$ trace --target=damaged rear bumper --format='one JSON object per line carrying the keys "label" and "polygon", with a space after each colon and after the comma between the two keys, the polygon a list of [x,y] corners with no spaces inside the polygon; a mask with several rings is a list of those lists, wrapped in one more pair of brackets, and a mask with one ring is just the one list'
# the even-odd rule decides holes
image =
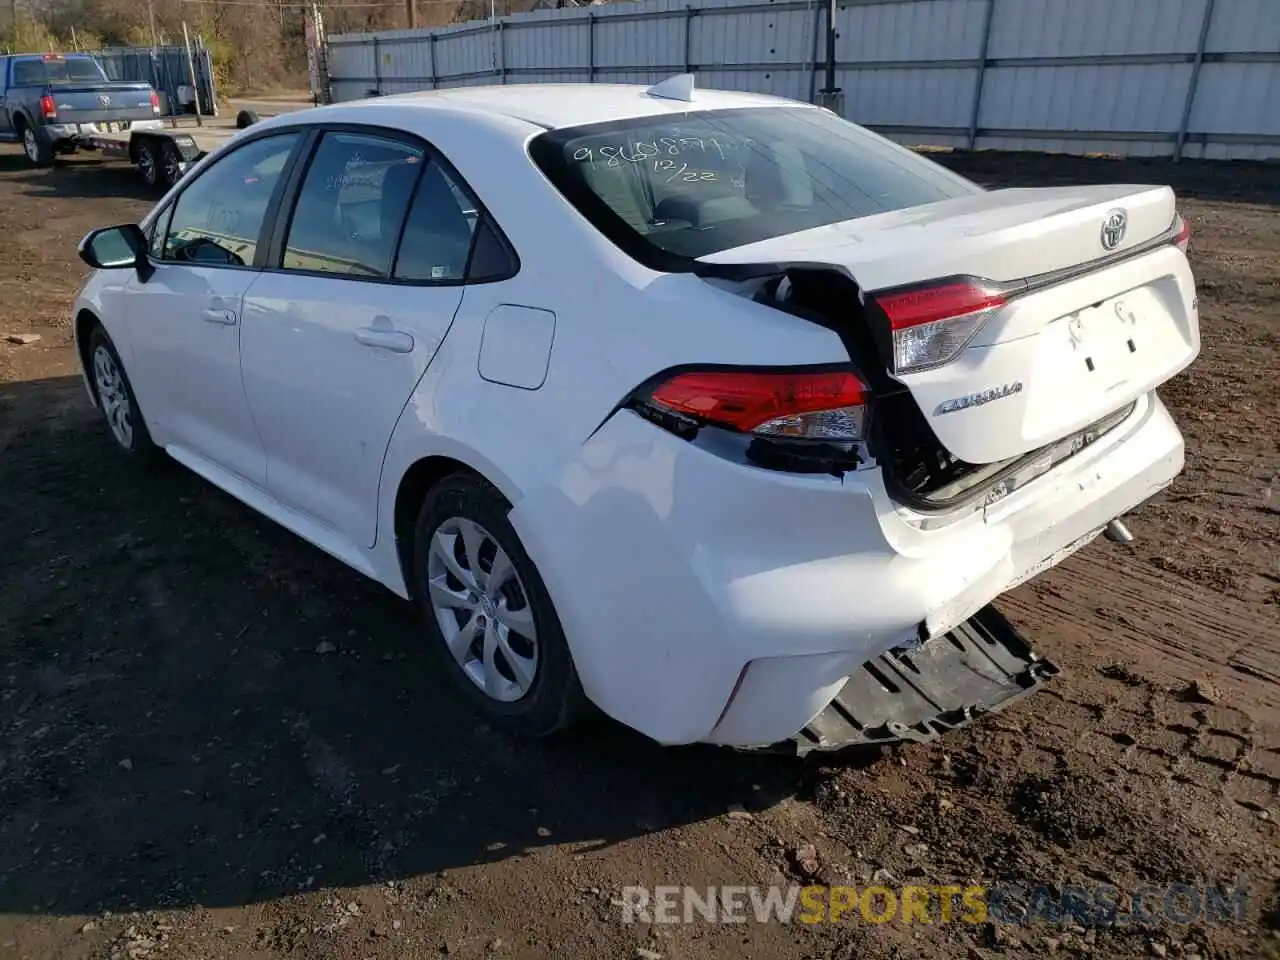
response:
{"label": "damaged rear bumper", "polygon": [[852,674],[834,699],[796,736],[769,749],[801,755],[817,750],[833,750],[856,745],[883,744],[903,741],[928,742],[984,715],[999,711],[1039,689],[1059,668],[1036,654],[1012,624],[991,605],[958,626],[912,650],[895,649],[867,662]]}

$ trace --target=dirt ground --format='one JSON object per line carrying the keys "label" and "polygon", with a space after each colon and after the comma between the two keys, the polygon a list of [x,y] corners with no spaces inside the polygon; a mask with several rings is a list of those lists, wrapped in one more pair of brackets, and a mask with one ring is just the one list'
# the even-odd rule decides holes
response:
{"label": "dirt ground", "polygon": [[[466,712],[427,667],[412,615],[399,601],[177,467],[141,473],[116,457],[77,380],[67,313],[83,274],[74,245],[89,227],[139,218],[149,202],[129,172],[74,158],[45,173],[26,170],[15,150],[0,149],[0,333],[40,333],[40,342],[0,349],[0,958],[338,958],[501,957],[826,958],[1171,957],[1183,960],[1280,955],[1280,397],[1280,167],[957,154],[942,159],[990,186],[1125,180],[1175,184],[1191,222],[1203,322],[1202,358],[1162,392],[1188,437],[1188,469],[1172,489],[1132,515],[1133,546],[1098,543],[1002,600],[1000,606],[1064,672],[1043,693],[938,744],[801,762],[704,748],[662,749],[604,720],[536,746],[507,741]],[[1097,925],[1002,916],[986,923],[869,923],[854,913],[837,924],[625,924],[616,902],[627,885],[811,883],[1016,884],[1026,888],[1113,885],[1125,896],[1143,885],[1219,885],[1248,892],[1244,921]]]}

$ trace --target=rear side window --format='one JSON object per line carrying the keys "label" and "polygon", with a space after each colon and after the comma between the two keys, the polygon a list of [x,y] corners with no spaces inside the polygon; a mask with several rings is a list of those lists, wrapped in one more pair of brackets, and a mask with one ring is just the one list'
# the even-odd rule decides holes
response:
{"label": "rear side window", "polygon": [[455,282],[464,280],[479,213],[476,205],[440,164],[432,163],[426,170],[414,196],[394,270],[395,279],[418,281]]}
{"label": "rear side window", "polygon": [[605,234],[642,261],[669,270],[703,256],[777,236],[976,192],[978,186],[829,112],[809,107],[762,107],[664,115],[551,131],[536,138],[530,148],[534,160],[568,199]]}
{"label": "rear side window", "polygon": [[348,133],[325,133],[310,163],[292,215],[285,246],[283,267],[288,270],[329,273],[368,278],[386,278],[391,275],[392,261],[412,195],[425,165],[423,150],[401,141],[371,135]]}
{"label": "rear side window", "polygon": [[102,82],[107,79],[101,67],[94,59],[81,57],[68,59],[49,59],[33,58],[15,59],[13,63],[13,86],[42,85],[48,83],[71,82]]}
{"label": "rear side window", "polygon": [[176,201],[163,246],[163,260],[206,265],[245,266],[253,264],[267,209],[299,135],[295,132],[287,132],[253,141],[216,160],[185,188]]}

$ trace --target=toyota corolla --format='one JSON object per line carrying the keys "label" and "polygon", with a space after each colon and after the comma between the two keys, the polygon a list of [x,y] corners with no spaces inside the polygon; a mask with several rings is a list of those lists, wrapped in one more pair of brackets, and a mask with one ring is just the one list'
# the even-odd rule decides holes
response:
{"label": "toyota corolla", "polygon": [[495,726],[536,735],[562,728],[590,704],[660,742],[813,748],[934,736],[1035,689],[1052,672],[990,603],[1103,533],[1127,535],[1118,518],[1169,484],[1183,466],[1183,439],[1155,391],[1196,357],[1200,337],[1186,226],[1167,186],[1123,185],[987,190],[820,107],[750,94],[695,90],[690,76],[657,84],[478,87],[389,97],[286,114],[251,126],[193,168],[141,222],[93,231],[80,246],[93,272],[73,310],[88,391],[122,453],[141,460],[162,452],[421,609],[423,646]]}

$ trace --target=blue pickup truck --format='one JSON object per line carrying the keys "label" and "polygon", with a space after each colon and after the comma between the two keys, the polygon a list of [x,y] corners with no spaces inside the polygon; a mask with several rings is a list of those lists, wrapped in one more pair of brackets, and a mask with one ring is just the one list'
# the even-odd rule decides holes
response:
{"label": "blue pickup truck", "polygon": [[20,142],[29,161],[36,166],[49,166],[57,153],[72,153],[83,135],[95,133],[107,125],[126,128],[137,121],[152,121],[161,114],[158,93],[146,82],[109,81],[100,63],[90,55],[49,53],[0,56],[0,142]]}

